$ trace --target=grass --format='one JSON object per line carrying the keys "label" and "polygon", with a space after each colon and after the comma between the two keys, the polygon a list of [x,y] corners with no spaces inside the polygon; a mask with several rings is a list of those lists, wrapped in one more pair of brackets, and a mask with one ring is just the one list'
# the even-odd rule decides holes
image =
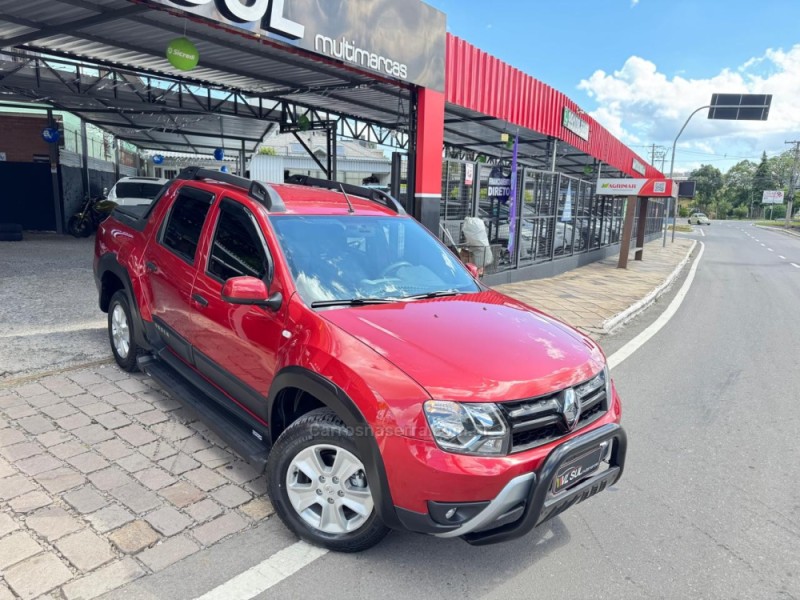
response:
{"label": "grass", "polygon": [[[783,226],[785,222],[785,219],[777,219],[773,220],[766,220],[756,221],[754,225],[763,226]],[[790,228],[800,228],[800,220],[790,220]]]}
{"label": "grass", "polygon": [[[690,232],[694,230],[691,226],[684,224],[677,224],[675,227],[675,231],[680,232]],[[673,230],[673,226],[669,225],[667,230],[672,231]]]}

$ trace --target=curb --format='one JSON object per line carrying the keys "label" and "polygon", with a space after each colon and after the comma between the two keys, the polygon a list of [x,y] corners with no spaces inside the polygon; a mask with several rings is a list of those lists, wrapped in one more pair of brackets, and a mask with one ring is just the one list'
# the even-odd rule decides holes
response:
{"label": "curb", "polygon": [[759,228],[765,230],[776,231],[794,237],[800,237],[800,233],[797,233],[793,231],[790,231],[778,226],[774,226],[754,225],[754,227]]}
{"label": "curb", "polygon": [[697,245],[697,240],[694,240],[692,245],[684,258],[661,285],[660,285],[643,298],[632,304],[628,308],[604,321],[601,327],[601,332],[605,335],[610,333],[615,329],[629,321],[642,312],[655,302],[662,294],[668,290],[684,268],[688,264],[689,260]]}

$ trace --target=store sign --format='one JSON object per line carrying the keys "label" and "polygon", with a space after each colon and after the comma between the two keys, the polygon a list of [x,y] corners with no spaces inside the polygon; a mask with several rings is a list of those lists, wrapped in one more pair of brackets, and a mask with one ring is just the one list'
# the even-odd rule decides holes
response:
{"label": "store sign", "polygon": [[468,162],[465,166],[465,179],[464,183],[467,187],[473,185],[474,179],[474,164]]}
{"label": "store sign", "polygon": [[6,152],[0,152],[0,162],[4,162],[7,161],[7,156]]}
{"label": "store sign", "polygon": [[493,167],[490,172],[488,183],[488,197],[503,203],[507,202],[511,194],[511,177],[503,172],[502,167]]}
{"label": "store sign", "polygon": [[418,0],[324,0],[179,0],[149,0],[154,3],[181,10],[244,30],[255,36],[273,38],[300,48],[344,63],[439,91],[444,90],[446,28],[444,14]]}
{"label": "store sign", "polygon": [[654,197],[677,197],[677,191],[678,187],[674,181],[666,179],[656,178],[648,178],[646,179],[599,179],[596,188],[596,194],[606,196],[631,196]]}
{"label": "store sign", "polygon": [[195,68],[199,62],[199,52],[192,42],[184,37],[173,39],[167,46],[166,55],[168,61],[176,68],[183,71],[189,71]]}
{"label": "store sign", "polygon": [[781,190],[765,190],[762,194],[762,204],[784,204],[784,192]]}
{"label": "store sign", "polygon": [[646,171],[646,167],[645,164],[635,158],[632,161],[632,169],[633,171],[642,175],[645,175]]}
{"label": "store sign", "polygon": [[588,141],[590,133],[590,128],[589,123],[581,119],[577,114],[567,107],[563,107],[562,122],[563,127],[574,133],[583,139]]}

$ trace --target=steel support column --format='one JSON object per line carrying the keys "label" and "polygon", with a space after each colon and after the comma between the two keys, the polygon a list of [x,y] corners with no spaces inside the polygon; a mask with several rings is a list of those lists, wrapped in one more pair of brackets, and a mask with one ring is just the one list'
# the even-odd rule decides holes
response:
{"label": "steel support column", "polygon": [[[53,201],[53,209],[55,213],[56,233],[65,233],[63,208],[60,191],[60,182],[58,173],[59,153],[59,147],[57,143],[49,143],[49,148],[50,170]],[[56,129],[57,125],[54,118],[52,109],[47,109],[47,113],[48,127]]]}
{"label": "steel support column", "polygon": [[[444,130],[445,98],[444,93],[428,89],[419,89],[417,93],[416,138],[416,155],[413,160],[414,167],[414,216],[435,235],[439,235],[440,206],[442,189],[442,153],[444,142]],[[410,156],[409,167],[413,163]]]}

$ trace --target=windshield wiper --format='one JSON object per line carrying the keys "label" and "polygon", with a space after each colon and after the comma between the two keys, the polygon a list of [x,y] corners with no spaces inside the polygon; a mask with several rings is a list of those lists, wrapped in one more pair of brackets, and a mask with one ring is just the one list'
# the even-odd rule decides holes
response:
{"label": "windshield wiper", "polygon": [[422,294],[407,296],[405,296],[401,299],[405,300],[426,299],[433,298],[451,296],[455,296],[463,292],[457,290],[452,289],[448,290],[442,290],[430,292]]}
{"label": "windshield wiper", "polygon": [[382,304],[395,303],[399,300],[388,298],[355,298],[353,299],[345,299],[327,300],[315,301],[310,304],[312,308],[336,306],[357,306],[377,304]]}

